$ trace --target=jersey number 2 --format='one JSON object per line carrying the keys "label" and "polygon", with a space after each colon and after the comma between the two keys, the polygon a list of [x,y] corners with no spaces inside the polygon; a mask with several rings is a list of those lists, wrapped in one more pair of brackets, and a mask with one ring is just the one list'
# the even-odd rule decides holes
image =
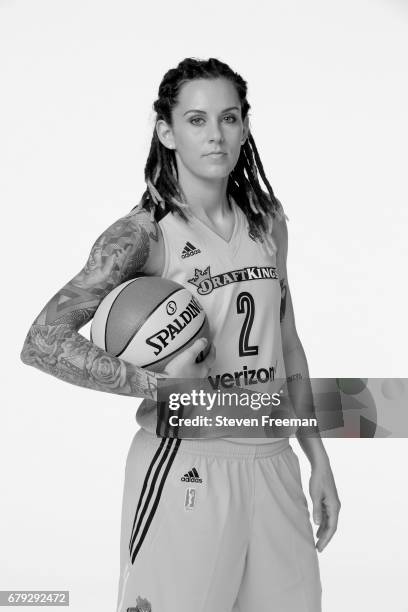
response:
{"label": "jersey number 2", "polygon": [[241,292],[237,297],[237,314],[245,314],[245,319],[242,326],[239,339],[239,356],[258,355],[258,346],[256,345],[251,346],[249,343],[249,337],[253,323],[255,314],[255,304],[253,296],[247,292]]}

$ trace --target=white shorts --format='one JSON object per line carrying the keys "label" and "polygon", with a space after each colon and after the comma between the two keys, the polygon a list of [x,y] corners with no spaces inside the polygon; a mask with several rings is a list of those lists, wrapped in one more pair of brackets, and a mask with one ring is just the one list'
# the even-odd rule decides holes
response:
{"label": "white shorts", "polygon": [[233,444],[225,440],[181,440],[158,438],[142,429],[135,434],[127,459],[123,500],[121,535],[121,564],[118,597],[118,612],[291,612],[321,612],[321,587],[318,561],[306,498],[302,489],[299,461],[287,439],[263,445]]}

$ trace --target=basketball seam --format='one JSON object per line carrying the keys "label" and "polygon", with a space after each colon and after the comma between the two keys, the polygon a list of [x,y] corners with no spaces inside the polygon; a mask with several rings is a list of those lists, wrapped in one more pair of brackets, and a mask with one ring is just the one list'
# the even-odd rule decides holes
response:
{"label": "basketball seam", "polygon": [[[116,357],[120,357],[127,348],[134,338],[135,336],[140,330],[150,316],[168,299],[177,292],[181,291],[185,289],[184,287],[179,287],[181,288],[177,288],[169,294],[160,302],[148,313],[144,317],[144,318],[140,320],[137,327],[133,333],[130,337],[125,345],[116,355]],[[138,367],[144,367],[143,365]]]}
{"label": "basketball seam", "polygon": [[122,288],[117,294],[109,308],[109,310],[107,314],[105,322],[104,339],[104,349],[107,353],[107,340],[108,324],[110,315],[113,307],[116,301],[122,293],[132,281],[134,281],[141,277],[136,277],[136,278],[129,280]]}

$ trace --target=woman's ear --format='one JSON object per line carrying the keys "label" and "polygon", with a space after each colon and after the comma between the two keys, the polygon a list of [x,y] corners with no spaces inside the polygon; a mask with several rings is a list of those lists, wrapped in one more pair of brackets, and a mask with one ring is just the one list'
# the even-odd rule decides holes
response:
{"label": "woman's ear", "polygon": [[157,135],[160,141],[166,148],[174,150],[175,149],[175,145],[173,133],[171,127],[167,123],[167,122],[161,119],[157,121],[155,127]]}
{"label": "woman's ear", "polygon": [[241,141],[242,146],[244,144],[248,136],[249,130],[249,118],[247,114],[243,122],[243,133]]}

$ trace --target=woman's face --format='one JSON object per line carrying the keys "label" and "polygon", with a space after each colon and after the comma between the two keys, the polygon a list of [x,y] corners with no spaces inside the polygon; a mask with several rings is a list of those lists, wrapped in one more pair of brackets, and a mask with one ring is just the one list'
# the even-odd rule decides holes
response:
{"label": "woman's face", "polygon": [[173,125],[169,126],[163,121],[157,121],[157,132],[162,143],[167,147],[175,150],[179,176],[187,173],[203,179],[222,179],[228,176],[235,166],[240,154],[240,148],[248,133],[248,118],[243,122],[241,118],[241,104],[235,87],[229,80],[222,78],[193,80],[183,84],[180,90],[177,103],[172,112]]}

